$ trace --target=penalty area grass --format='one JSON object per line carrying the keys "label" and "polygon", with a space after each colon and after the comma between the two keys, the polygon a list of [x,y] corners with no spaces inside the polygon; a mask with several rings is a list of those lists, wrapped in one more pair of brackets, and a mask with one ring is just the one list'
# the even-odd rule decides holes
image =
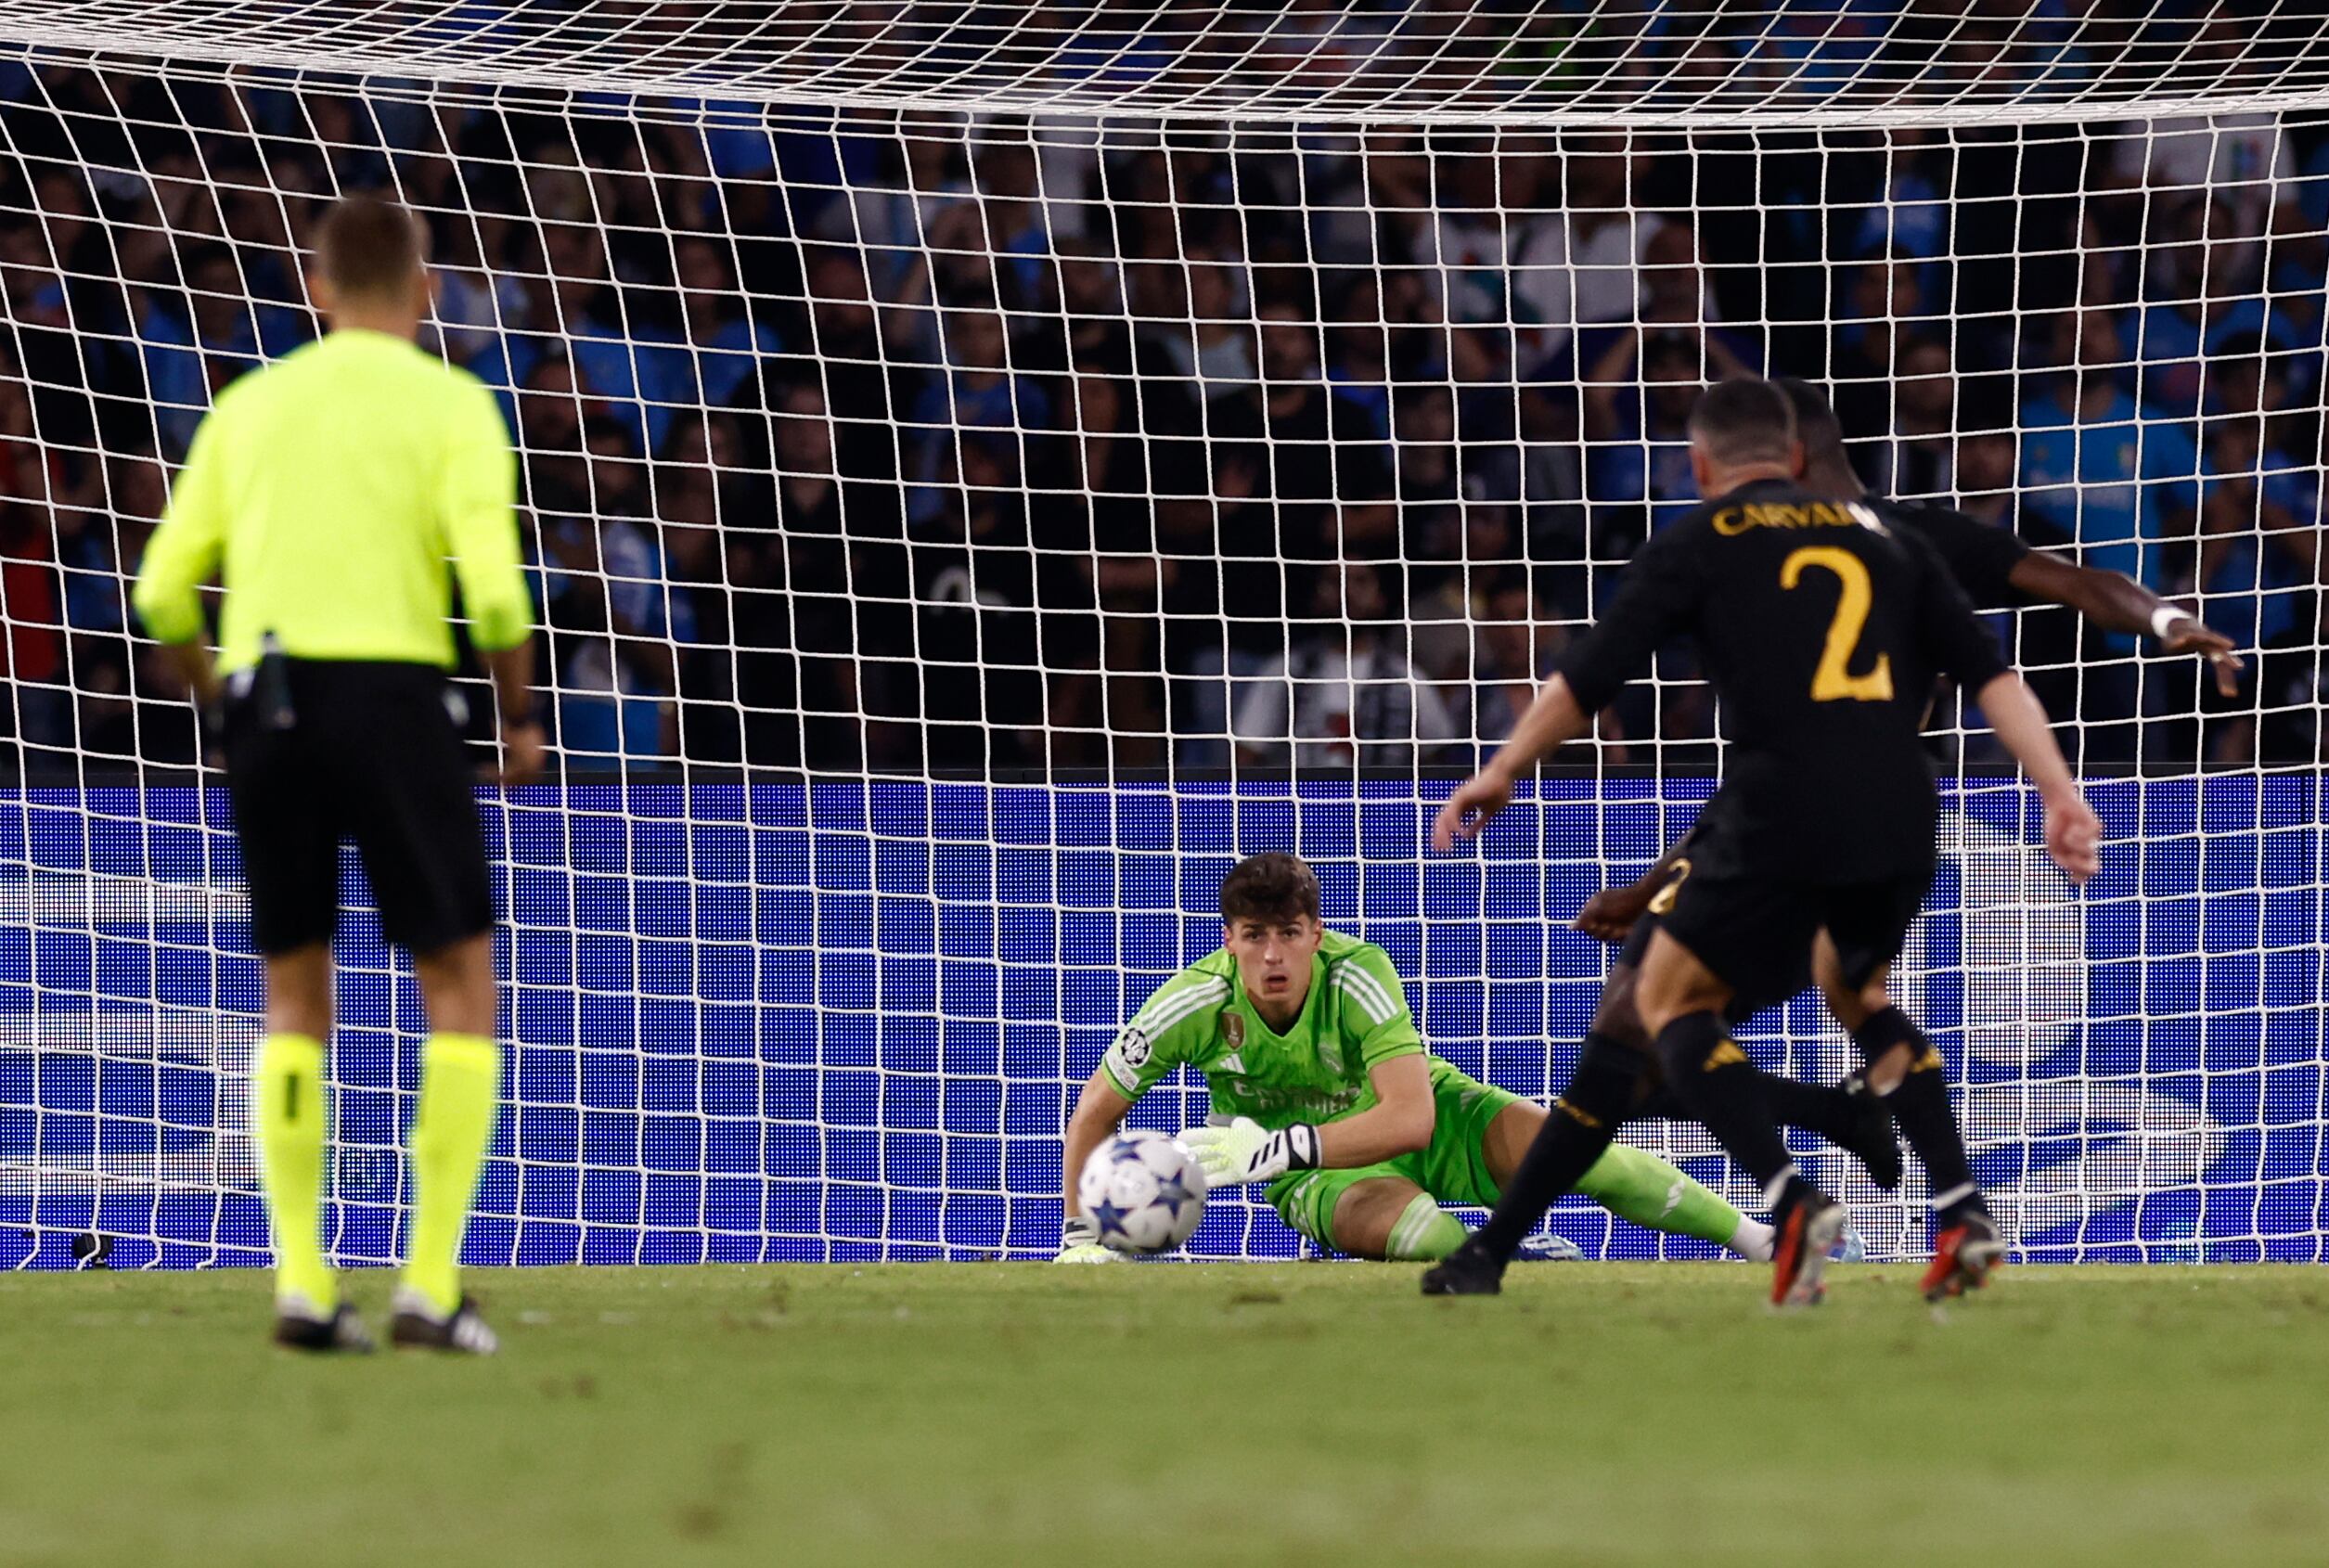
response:
{"label": "penalty area grass", "polygon": [[[499,1357],[300,1358],[266,1343],[267,1277],[255,1271],[1,1276],[0,1564],[294,1565],[779,1563],[1218,1564],[2233,1562],[2318,1562],[2329,1518],[2318,1439],[2329,1367],[2329,1271],[2301,1267],[2017,1268],[1938,1317],[1917,1299],[1909,1266],[1838,1267],[1827,1306],[1783,1319],[1763,1310],[1764,1270],[1736,1265],[1528,1266],[1498,1300],[1423,1300],[1412,1265],[955,1265],[481,1270],[468,1276],[505,1341]],[[390,1280],[366,1272],[350,1288],[379,1332]]]}

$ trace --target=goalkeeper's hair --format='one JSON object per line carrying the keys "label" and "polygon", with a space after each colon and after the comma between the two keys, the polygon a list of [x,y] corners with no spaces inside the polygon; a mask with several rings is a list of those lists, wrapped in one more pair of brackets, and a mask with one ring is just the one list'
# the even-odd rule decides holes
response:
{"label": "goalkeeper's hair", "polygon": [[1779,389],[1761,378],[1739,377],[1717,384],[1700,397],[1689,418],[1690,434],[1713,459],[1728,465],[1789,461],[1796,436],[1795,414],[1789,400]]}
{"label": "goalkeeper's hair", "polygon": [[319,223],[315,237],[318,273],[341,296],[375,299],[398,295],[425,265],[429,234],[421,217],[394,200],[359,193],[337,200]]}
{"label": "goalkeeper's hair", "polygon": [[1223,919],[1232,923],[1245,919],[1287,923],[1301,918],[1319,919],[1321,907],[1319,884],[1313,869],[1296,855],[1279,853],[1254,855],[1240,862],[1225,878],[1220,897]]}

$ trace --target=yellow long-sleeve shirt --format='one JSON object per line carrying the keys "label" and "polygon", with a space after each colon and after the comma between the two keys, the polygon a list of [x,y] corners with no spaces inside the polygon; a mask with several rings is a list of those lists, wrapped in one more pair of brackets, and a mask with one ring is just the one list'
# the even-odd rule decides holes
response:
{"label": "yellow long-sleeve shirt", "polygon": [[473,643],[487,650],[513,648],[529,634],[532,617],[515,521],[516,463],[499,408],[483,382],[393,336],[343,328],[232,383],[204,419],[140,568],[133,602],[148,629],[164,643],[189,643],[203,633],[199,589],[216,576],[225,587],[220,663],[229,671],[253,664],[269,632],[296,659],[411,662],[452,667],[451,583],[457,578]]}

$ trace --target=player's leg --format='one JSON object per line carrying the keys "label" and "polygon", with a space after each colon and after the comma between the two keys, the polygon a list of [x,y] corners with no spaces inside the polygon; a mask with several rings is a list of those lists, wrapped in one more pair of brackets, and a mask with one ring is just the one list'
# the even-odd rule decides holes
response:
{"label": "player's leg", "polygon": [[[1901,1177],[1901,1163],[1891,1119],[1856,1079],[1840,1086],[1806,1084],[1783,1074],[1761,1074],[1772,1118],[1780,1125],[1809,1131],[1858,1159],[1883,1190],[1896,1189]],[[1667,1090],[1654,1062],[1647,1061],[1653,1045],[1633,999],[1641,958],[1662,920],[1658,911],[1638,920],[1605,983],[1585,1045],[1589,1053],[1598,1040],[1641,1052],[1647,1065],[1633,1118],[1688,1119],[1679,1100]],[[1772,983],[1765,996],[1733,999],[1726,1015],[1734,1025],[1801,991],[1812,983],[1808,961],[1797,973]]]}
{"label": "player's leg", "polygon": [[[361,1323],[342,1301],[320,1239],[324,1151],[329,1114],[324,1060],[334,1020],[330,946],[337,921],[339,823],[329,773],[312,726],[281,723],[272,711],[285,706],[278,688],[270,689],[268,714],[255,713],[248,681],[237,681],[226,706],[224,745],[230,798],[249,893],[252,942],[263,957],[266,988],[266,1032],[252,1066],[250,1110],[276,1261],[275,1340],[293,1348],[321,1351],[370,1349]],[[279,667],[272,667],[271,679],[289,680]]]}
{"label": "player's leg", "polygon": [[1845,1228],[1845,1212],[1803,1178],[1772,1121],[1762,1077],[1732,1038],[1724,1012],[1741,989],[1739,980],[1794,971],[1819,925],[1817,911],[1786,885],[1756,879],[1713,879],[1701,875],[1685,884],[1665,928],[1653,940],[1637,983],[1637,1003],[1670,1091],[1760,1186],[1781,1227],[1775,1255],[1774,1304],[1797,1306],[1820,1300],[1827,1257]]}
{"label": "player's leg", "polygon": [[1355,1257],[1380,1260],[1434,1260],[1444,1256],[1464,1241],[1467,1227],[1423,1189],[1419,1156],[1363,1167],[1300,1172],[1271,1184],[1265,1198],[1291,1227],[1323,1248]]}
{"label": "player's leg", "polygon": [[[1599,1150],[1560,1191],[1576,1190],[1614,1214],[1645,1228],[1703,1240],[1755,1261],[1768,1261],[1771,1254],[1771,1227],[1749,1217],[1673,1164],[1645,1150],[1610,1140],[1604,1130],[1585,1127],[1576,1102],[1615,1098],[1614,1083],[1607,1097],[1596,1097],[1594,1086],[1602,1071],[1581,1061],[1579,1071],[1551,1112],[1524,1101],[1506,1107],[1486,1129],[1484,1153],[1499,1191],[1516,1191],[1523,1169],[1543,1149],[1547,1164],[1566,1150],[1574,1156],[1597,1144]],[[1502,1241],[1483,1229],[1483,1238],[1492,1250]]]}
{"label": "player's leg", "polygon": [[414,1176],[414,1210],[391,1330],[397,1344],[485,1354],[495,1348],[495,1338],[458,1285],[458,1254],[497,1111],[502,1061],[495,1034],[498,994],[493,970],[491,887],[473,794],[473,774],[445,701],[444,682],[429,671],[380,673],[364,694],[367,710],[395,714],[394,743],[374,749],[366,778],[350,778],[351,823],[389,940],[412,953],[431,1029],[424,1047],[422,1089],[408,1144]]}
{"label": "player's leg", "polygon": [[1331,1219],[1327,1245],[1348,1255],[1370,1259],[1430,1261],[1442,1257],[1460,1244],[1467,1233],[1463,1223],[1414,1183],[1400,1177],[1382,1177],[1355,1183],[1342,1192]]}
{"label": "player's leg", "polygon": [[2003,1240],[1987,1211],[1949,1098],[1941,1054],[1912,1019],[1890,1000],[1887,983],[1890,965],[1924,891],[1906,878],[1898,888],[1857,890],[1839,906],[1814,950],[1815,972],[1832,1012],[1853,1037],[1870,1069],[1871,1086],[1898,1072],[1882,1099],[1927,1173],[1935,1215],[1935,1259],[1924,1281],[1927,1295],[1938,1299],[1981,1286],[2004,1254]]}
{"label": "player's leg", "polygon": [[266,1032],[254,1063],[251,1084],[251,1112],[276,1260],[278,1319],[328,1325],[341,1305],[337,1280],[321,1249],[320,1227],[324,1147],[328,1119],[324,1044],[332,1031],[331,951],[327,944],[312,943],[264,957]]}
{"label": "player's leg", "polygon": [[408,1143],[414,1173],[414,1209],[400,1296],[416,1296],[429,1317],[449,1324],[464,1304],[458,1281],[458,1257],[498,1104],[502,1056],[494,1035],[497,1001],[490,933],[479,933],[414,958],[430,1021],[421,1097]]}

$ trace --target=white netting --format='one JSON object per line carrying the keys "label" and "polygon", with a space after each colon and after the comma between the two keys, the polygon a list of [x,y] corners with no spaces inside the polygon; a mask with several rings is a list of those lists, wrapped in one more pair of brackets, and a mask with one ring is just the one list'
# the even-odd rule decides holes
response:
{"label": "white netting", "polygon": [[[0,588],[17,790],[0,807],[0,1261],[61,1263],[74,1234],[105,1232],[124,1261],[251,1261],[261,1243],[238,1099],[256,1001],[220,805],[191,791],[196,726],[128,626],[125,583],[194,425],[222,382],[311,336],[295,241],[338,190],[392,189],[430,217],[445,281],[431,343],[501,390],[523,460],[561,785],[495,803],[519,1050],[473,1256],[533,1260],[1030,1253],[1056,1236],[1060,1122],[1117,1020],[1218,932],[1205,911],[1234,853],[1296,847],[1321,867],[1333,919],[1392,948],[1435,1048],[1512,1089],[1544,1096],[1573,1064],[1604,955],[1561,927],[1589,891],[1641,868],[1687,821],[1720,763],[1711,705],[1684,652],[1626,698],[1478,861],[1429,856],[1419,825],[1606,596],[1633,544],[1692,499],[1679,422],[1701,380],[1741,366],[1830,381],[1867,477],[2194,600],[2252,655],[2239,700],[2203,700],[2199,669],[2043,610],[2002,622],[2089,773],[2114,832],[2106,880],[2075,901],[2030,849],[2026,805],[1985,735],[1949,731],[1948,862],[1906,983],[1968,1080],[1967,1122],[2026,1244],[2040,1256],[2318,1256],[2323,1193],[2320,472],[2329,88],[2317,6],[2242,20],[2117,6],[928,7],[903,6],[1,6]],[[343,1257],[392,1253],[419,1019],[406,981],[359,929],[339,1058],[334,1224]],[[1834,1076],[1847,1048],[1801,1004],[1756,1037],[1800,1073]],[[1200,1249],[1283,1251],[1281,1227],[1224,1203]],[[1908,1244],[1913,1212],[1852,1190],[1880,1250]],[[1679,1131],[1667,1146],[1718,1180],[1710,1143]],[[1141,1119],[1195,1115],[1173,1091]]]}

